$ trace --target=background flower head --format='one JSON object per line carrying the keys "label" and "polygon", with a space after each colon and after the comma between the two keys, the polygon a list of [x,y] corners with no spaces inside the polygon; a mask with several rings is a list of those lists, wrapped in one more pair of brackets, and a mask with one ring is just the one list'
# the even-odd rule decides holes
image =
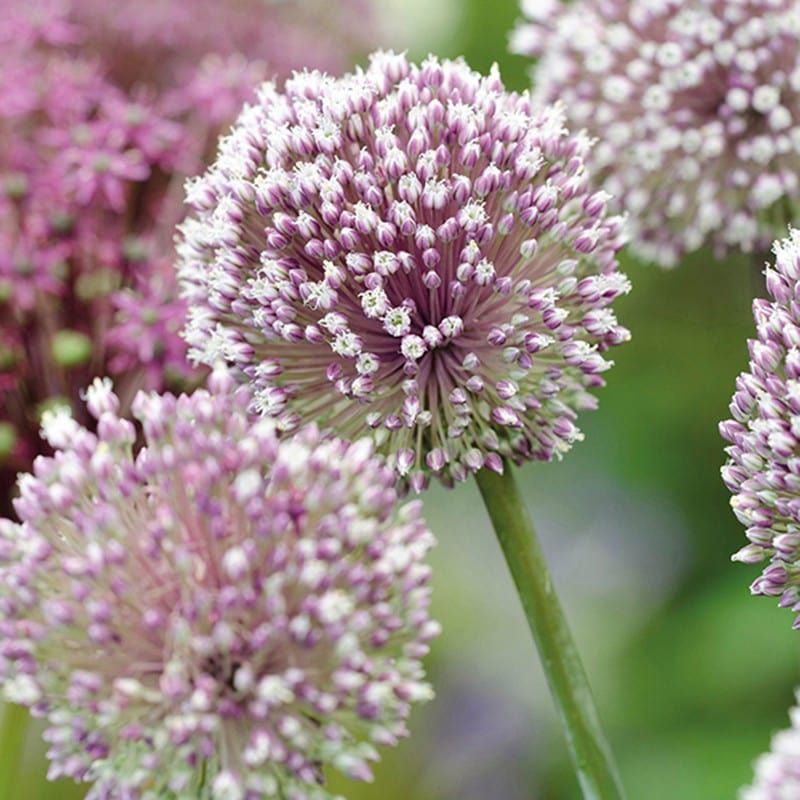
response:
{"label": "background flower head", "polygon": [[[0,0],[0,387],[0,512],[10,513],[9,496],[16,471],[27,469],[39,448],[38,429],[42,407],[57,400],[82,413],[78,393],[95,375],[114,374],[124,407],[139,388],[157,388],[196,379],[185,359],[186,347],[178,333],[185,319],[185,303],[177,297],[172,239],[175,224],[183,217],[182,186],[184,176],[200,170],[213,153],[219,132],[230,123],[255,84],[269,75],[282,79],[305,62],[339,69],[348,60],[346,46],[369,34],[368,18],[348,40],[321,34],[321,25],[335,31],[339,14],[317,2],[273,3],[260,0],[167,2],[153,0],[121,5],[89,0]],[[361,8],[360,0],[343,5]]]}
{"label": "background flower head", "polygon": [[188,201],[196,212],[180,227],[179,270],[190,312],[186,335],[192,357],[209,364],[221,358],[236,365],[255,388],[257,409],[290,421],[318,420],[344,437],[358,437],[371,429],[381,450],[391,455],[398,471],[419,488],[431,471],[452,483],[485,466],[501,470],[501,456],[548,459],[565,451],[578,436],[575,411],[595,404],[587,390],[603,384],[601,374],[610,364],[600,353],[628,336],[608,306],[629,284],[615,269],[622,219],[605,213],[607,194],[593,190],[584,162],[589,139],[566,133],[560,107],[533,110],[529,97],[506,92],[496,71],[484,78],[459,61],[439,61],[431,57],[418,66],[393,53],[377,53],[366,69],[337,79],[314,71],[296,74],[280,93],[271,83],[261,86],[256,104],[246,106],[207,175],[188,183]]}
{"label": "background flower head", "polygon": [[800,795],[800,709],[796,706],[790,710],[791,728],[780,731],[773,736],[770,751],[759,757],[755,764],[755,774],[753,784],[745,788],[739,793],[739,800],[789,800]]}
{"label": "background flower head", "polygon": [[430,698],[419,660],[439,627],[428,618],[429,569],[422,561],[433,540],[419,515],[420,503],[398,506],[394,473],[375,457],[368,439],[351,444],[321,437],[314,427],[279,441],[272,420],[255,419],[246,411],[252,399],[245,386],[234,391],[227,373],[215,372],[210,389],[180,396],[138,393],[132,408],[144,432],[144,446],[134,455],[135,426],[118,415],[119,401],[107,381],[96,380],[87,393],[87,405],[98,426],[94,434],[63,412],[46,414],[42,429],[56,455],[36,458],[33,474],[21,477],[16,508],[22,524],[0,520],[0,669],[5,697],[46,718],[51,774],[95,782],[87,798],[199,798],[235,800],[266,798],[326,798],[323,768],[332,767],[355,779],[370,779],[376,744],[394,744],[406,731],[404,723],[412,703]]}
{"label": "background flower head", "polygon": [[749,341],[750,371],[739,375],[730,408],[733,419],[720,423],[721,434],[732,444],[726,449],[729,459],[722,471],[724,481],[733,494],[731,504],[737,517],[745,526],[749,543],[737,552],[733,559],[749,563],[769,562],[762,574],[750,587],[754,594],[779,597],[781,606],[789,607],[798,615],[793,626],[800,629],[800,462],[798,454],[800,435],[800,266],[800,230],[790,230],[790,236],[774,244],[775,266],[766,269],[766,287],[772,299],[756,299],[753,304],[757,338]]}
{"label": "background flower head", "polygon": [[512,34],[511,50],[539,58],[532,72],[539,100],[562,99],[571,124],[586,129],[600,140],[591,157],[593,169],[630,214],[632,245],[642,257],[668,267],[708,241],[719,255],[731,249],[764,251],[795,217],[800,193],[800,13],[794,0],[703,0],[691,3],[680,0],[603,0],[599,2],[576,1],[570,4],[522,2],[525,19]]}

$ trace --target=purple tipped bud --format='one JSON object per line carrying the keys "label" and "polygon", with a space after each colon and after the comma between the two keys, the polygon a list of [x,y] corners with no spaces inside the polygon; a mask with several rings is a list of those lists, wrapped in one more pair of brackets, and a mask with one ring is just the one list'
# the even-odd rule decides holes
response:
{"label": "purple tipped bud", "polygon": [[800,590],[800,575],[793,565],[800,560],[800,460],[797,455],[800,432],[800,388],[795,374],[800,363],[792,341],[795,336],[800,337],[800,309],[792,298],[797,294],[798,280],[794,275],[800,249],[800,233],[791,229],[788,237],[774,244],[775,266],[767,266],[766,272],[774,300],[758,299],[753,306],[757,337],[749,342],[750,370],[738,377],[730,409],[734,419],[720,423],[720,434],[732,445],[727,448],[729,459],[722,472],[723,480],[733,495],[731,505],[736,516],[747,528],[746,534],[750,543],[733,556],[734,560],[752,564],[770,559],[762,574],[751,586],[752,593],[781,598],[780,605],[795,606],[787,600]]}

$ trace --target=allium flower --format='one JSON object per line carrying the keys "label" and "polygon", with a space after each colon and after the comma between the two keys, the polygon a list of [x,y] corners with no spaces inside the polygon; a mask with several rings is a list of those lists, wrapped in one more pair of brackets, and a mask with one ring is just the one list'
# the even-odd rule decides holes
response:
{"label": "allium flower", "polygon": [[[27,470],[39,444],[38,431],[41,406],[57,398],[80,414],[79,390],[97,374],[113,374],[125,407],[139,388],[157,388],[194,378],[186,361],[186,346],[179,334],[185,320],[185,304],[177,297],[172,239],[174,227],[183,215],[182,186],[185,176],[201,170],[213,152],[217,136],[231,122],[256,83],[271,75],[282,78],[304,63],[338,67],[346,61],[345,45],[335,37],[337,16],[363,0],[352,0],[336,12],[314,0],[281,4],[262,0],[143,0],[128,5],[95,0],[0,0],[0,303],[0,478],[0,513],[10,513],[9,495],[17,469]],[[319,27],[329,23],[333,34],[322,35]]]}
{"label": "allium flower", "polygon": [[146,443],[134,456],[135,426],[118,415],[119,403],[108,381],[96,380],[86,394],[88,409],[98,422],[95,434],[62,412],[46,414],[42,429],[56,455],[36,458],[33,474],[21,476],[16,508],[22,524],[0,520],[0,669],[5,697],[46,718],[52,778],[64,776],[95,782],[87,799],[170,800],[321,800],[332,797],[323,787],[323,768],[331,767],[355,779],[369,780],[376,744],[392,744],[407,732],[404,723],[412,703],[431,697],[419,660],[439,627],[428,618],[429,571],[422,559],[434,540],[419,516],[419,502],[398,506],[394,474],[374,453],[369,439],[351,444],[321,437],[314,427],[279,441],[274,422],[247,413],[251,398],[246,386],[234,391],[228,374],[215,371],[208,390],[180,396],[139,393],[132,404]]}
{"label": "allium flower", "polygon": [[548,459],[565,451],[578,436],[575,410],[595,405],[589,389],[603,384],[601,373],[611,365],[600,353],[629,337],[608,306],[630,285],[616,270],[615,254],[622,243],[621,218],[605,214],[607,194],[593,190],[583,160],[590,146],[585,135],[568,136],[558,107],[533,110],[528,96],[506,93],[496,71],[484,78],[462,63],[429,59],[418,66],[393,53],[378,53],[367,69],[338,79],[315,72],[296,74],[280,94],[270,83],[260,87],[257,104],[245,108],[208,174],[188,184],[188,200],[197,213],[180,228],[179,270],[190,312],[186,335],[192,357],[209,364],[221,358],[237,366],[255,388],[256,408],[290,422],[316,420],[349,438],[373,431],[380,448],[415,488],[433,471],[449,483],[485,466],[500,471],[502,457]]}
{"label": "allium flower", "polygon": [[733,494],[731,504],[738,519],[746,526],[748,542],[733,558],[746,563],[770,562],[751,587],[753,594],[780,597],[780,606],[789,607],[797,614],[794,627],[800,630],[800,457],[798,447],[800,436],[800,230],[790,230],[790,236],[774,244],[775,266],[766,269],[766,287],[773,300],[755,299],[753,308],[758,338],[749,341],[750,371],[739,375],[730,408],[733,418],[720,424],[721,434],[732,445],[726,449],[730,459],[722,471],[723,479]]}
{"label": "allium flower", "polygon": [[[755,779],[752,785],[740,791],[739,800],[793,800],[800,797],[800,707],[796,706],[790,710],[791,728],[776,733],[772,738],[771,752],[761,755],[755,763]],[[800,703],[800,692],[796,698]]]}
{"label": "allium flower", "polygon": [[719,255],[731,249],[765,251],[773,239],[781,235],[800,207],[800,12],[795,0],[601,0],[577,0],[568,4],[523,0],[522,9],[527,18],[512,35],[511,50],[540,58],[532,73],[540,101],[563,100],[570,122],[600,138],[591,158],[593,168],[630,214],[632,244],[641,256],[668,267],[708,241]]}

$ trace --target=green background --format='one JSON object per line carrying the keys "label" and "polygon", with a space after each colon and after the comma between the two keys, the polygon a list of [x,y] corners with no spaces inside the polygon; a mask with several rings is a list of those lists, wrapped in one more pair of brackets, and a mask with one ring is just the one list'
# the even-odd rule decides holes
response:
{"label": "green background", "polygon": [[[518,474],[585,660],[631,800],[714,800],[733,797],[752,774],[752,760],[768,746],[770,734],[786,725],[794,685],[799,683],[797,634],[791,631],[792,615],[769,599],[749,597],[748,585],[760,569],[730,562],[730,554],[744,543],[744,531],[733,515],[718,470],[725,457],[716,424],[725,417],[736,375],[747,367],[746,338],[752,335],[750,259],[743,256],[719,262],[702,252],[670,272],[622,257],[635,290],[617,304],[618,316],[633,332],[633,341],[617,349],[598,410],[581,419],[586,439],[559,463],[527,465]],[[427,664],[439,698],[411,716],[411,738],[384,757],[372,786],[333,781],[350,800],[565,800],[579,796],[524,620],[474,484],[449,491],[436,487],[424,495],[427,517],[440,543],[432,558],[435,569],[434,613],[445,628]],[[383,42],[421,59],[430,50],[447,57],[462,56],[483,72],[497,61],[509,89],[524,89],[527,83],[525,60],[506,53],[506,38],[518,13],[514,2],[408,3],[386,1]],[[0,800],[67,800],[84,796],[86,789],[45,782],[41,746],[31,733],[24,744],[22,769],[8,786],[15,741],[0,744]]]}

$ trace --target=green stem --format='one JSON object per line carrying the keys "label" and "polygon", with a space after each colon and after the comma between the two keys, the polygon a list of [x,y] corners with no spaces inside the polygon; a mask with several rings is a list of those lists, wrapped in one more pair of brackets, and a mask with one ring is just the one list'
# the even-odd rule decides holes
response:
{"label": "green stem", "polygon": [[624,794],[610,748],[606,740],[588,681],[556,592],[539,543],[513,476],[513,464],[505,461],[503,476],[482,468],[476,475],[478,485],[519,595],[538,650],[584,796],[588,800],[622,800]]}
{"label": "green stem", "polygon": [[2,718],[0,722],[0,797],[5,798],[17,797],[19,789],[18,782],[20,763],[29,716],[26,708],[17,704],[5,703],[2,707]]}

